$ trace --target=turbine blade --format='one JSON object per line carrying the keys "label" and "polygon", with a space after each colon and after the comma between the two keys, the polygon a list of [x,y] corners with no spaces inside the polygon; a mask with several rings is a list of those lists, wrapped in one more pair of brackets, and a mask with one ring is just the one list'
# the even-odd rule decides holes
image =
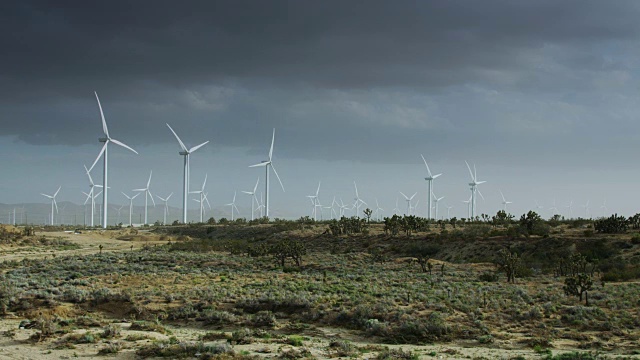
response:
{"label": "turbine blade", "polygon": [[258,178],[255,186],[253,191],[254,195],[257,190],[258,185],[259,183],[259,179],[261,178]]}
{"label": "turbine blade", "polygon": [[195,146],[188,150],[189,153],[195,152],[197,150],[208,143],[210,142],[208,141],[205,142],[199,145]]}
{"label": "turbine blade", "polygon": [[156,204],[153,198],[153,197],[152,193],[148,190],[147,191],[152,201],[154,208],[156,205]]}
{"label": "turbine blade", "polygon": [[506,200],[501,190],[500,189],[500,193],[504,202],[506,202]]}
{"label": "turbine blade", "polygon": [[415,192],[410,198],[409,200],[412,200],[417,194],[417,192]]}
{"label": "turbine blade", "polygon": [[205,174],[205,178],[202,186],[202,191],[204,191],[206,185],[208,174]]}
{"label": "turbine blade", "polygon": [[133,152],[136,154],[138,154],[138,152],[132,148],[125,144],[115,139],[110,139],[110,141]]}
{"label": "turbine blade", "polygon": [[485,200],[484,196],[482,194],[479,189],[476,188],[476,190],[480,196],[481,196],[483,200]]}
{"label": "turbine blade", "polygon": [[139,192],[143,192],[148,190],[146,189],[133,189],[132,191]]}
{"label": "turbine blade", "polygon": [[129,199],[134,199],[141,194],[139,193],[135,195],[131,198]]}
{"label": "turbine blade", "polygon": [[171,197],[173,195],[173,191],[169,196],[168,195],[165,201],[168,201]]}
{"label": "turbine blade", "polygon": [[131,200],[132,198],[128,196],[128,195],[123,192],[121,192],[127,199]]}
{"label": "turbine blade", "polygon": [[271,168],[274,172],[274,173],[276,176],[282,188],[283,192],[285,192],[285,190],[280,178],[274,166],[272,165],[274,164],[271,164]]}
{"label": "turbine blade", "polygon": [[475,179],[472,171],[467,161],[465,159],[465,163],[469,171],[470,175],[472,179],[472,181],[475,181]]}
{"label": "turbine blade", "polygon": [[56,213],[60,212],[58,210],[57,201],[56,203],[55,198],[53,198],[53,202],[56,210]]}
{"label": "turbine blade", "polygon": [[404,197],[405,197],[406,200],[410,200],[404,193],[400,191],[400,194]]}
{"label": "turbine blade", "polygon": [[48,198],[53,199],[53,197],[49,195],[42,193],[40,194]]}
{"label": "turbine blade", "polygon": [[101,105],[97,92],[94,91],[98,104],[102,122],[103,127],[103,131],[105,135],[108,139],[110,138],[109,134],[108,129]]}
{"label": "turbine blade", "polygon": [[179,144],[183,150],[183,151],[188,152],[189,152],[185,145],[184,144],[173,129],[171,127],[168,123],[166,124],[175,137],[179,143]]}
{"label": "turbine blade", "polygon": [[92,165],[89,169],[88,171],[90,172],[95,166],[105,151],[107,147],[109,141],[107,141],[103,146],[97,157]]}
{"label": "turbine blade", "polygon": [[423,155],[421,153],[421,156],[426,167],[429,175],[429,177],[432,177],[433,178],[432,174],[428,165]]}
{"label": "turbine blade", "polygon": [[150,183],[152,176],[152,169],[150,172],[150,176],[148,180],[146,188],[148,189],[150,185]]}
{"label": "turbine blade", "polygon": [[442,174],[443,173],[438,173],[440,174],[433,175],[432,178],[435,179],[441,176]]}
{"label": "turbine blade", "polygon": [[273,160],[272,159],[273,150],[274,146],[275,136],[275,127],[273,130],[272,141],[269,153],[269,161]]}
{"label": "turbine blade", "polygon": [[61,185],[55,193],[54,193],[53,197],[55,198],[61,189]]}
{"label": "turbine blade", "polygon": [[252,167],[261,167],[266,166],[270,163],[268,162],[264,162],[257,164],[248,166],[251,168]]}

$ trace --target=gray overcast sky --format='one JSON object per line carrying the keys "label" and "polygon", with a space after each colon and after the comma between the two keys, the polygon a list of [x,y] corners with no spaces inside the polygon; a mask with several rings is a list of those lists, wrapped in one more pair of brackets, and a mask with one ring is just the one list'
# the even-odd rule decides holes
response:
{"label": "gray overcast sky", "polygon": [[[637,155],[640,148],[638,65],[640,57],[640,4],[636,1],[235,1],[118,1],[96,2],[26,1],[0,3],[0,166],[0,203],[45,202],[39,192],[52,192],[62,184],[61,200],[84,202],[80,190],[89,190],[81,164],[90,164],[100,149],[101,124],[93,90],[99,93],[112,136],[139,150],[139,157],[114,147],[110,159],[111,203],[125,203],[120,191],[143,186],[150,170],[154,170],[153,190],[161,196],[173,191],[172,206],[180,207],[181,167],[178,145],[164,124],[169,122],[189,146],[208,140],[212,142],[193,156],[192,188],[208,173],[210,197],[216,207],[231,201],[234,190],[248,190],[264,172],[246,167],[266,158],[272,128],[277,128],[274,161],[287,190],[284,194],[272,183],[272,209],[276,215],[295,217],[311,212],[305,195],[315,192],[318,180],[322,180],[321,201],[327,205],[335,195],[351,201],[355,179],[364,200],[374,207],[376,197],[389,215],[400,192],[421,194],[420,213],[426,213],[425,170],[419,155],[424,153],[434,171],[446,173],[436,183],[436,191],[452,209],[452,216],[465,216],[469,177],[463,160],[477,164],[485,201],[478,201],[478,211],[494,214],[500,205],[500,188],[513,203],[511,210],[518,215],[534,206],[534,199],[548,208],[556,198],[558,208],[568,216],[567,202],[574,200],[574,215],[584,215],[583,205],[590,200],[592,213],[599,215],[605,197],[610,210],[628,214],[637,212]],[[248,218],[249,198],[238,197],[238,203]],[[94,170],[94,178],[101,179],[101,169]]]}

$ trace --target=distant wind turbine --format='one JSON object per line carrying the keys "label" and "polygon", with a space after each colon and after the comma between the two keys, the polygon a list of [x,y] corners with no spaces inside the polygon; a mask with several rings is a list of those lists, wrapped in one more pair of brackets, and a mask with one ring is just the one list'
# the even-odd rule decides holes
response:
{"label": "distant wind turbine", "polygon": [[428,183],[428,187],[427,206],[428,210],[427,211],[427,218],[430,219],[432,218],[431,215],[432,202],[431,195],[434,191],[433,182],[435,179],[442,175],[442,173],[437,174],[433,176],[428,165],[423,155],[421,153],[421,156],[426,167],[428,175],[425,179]]}
{"label": "distant wind turbine", "polygon": [[134,189],[133,191],[140,192],[144,192],[145,196],[145,203],[144,220],[144,224],[148,226],[148,199],[149,197],[152,201],[154,208],[155,206],[155,202],[153,198],[153,196],[150,191],[150,184],[152,176],[152,172],[151,170],[150,175],[147,184],[145,188],[138,189]]}
{"label": "distant wind turbine", "polygon": [[406,215],[408,216],[411,215],[411,202],[413,199],[417,194],[417,192],[415,193],[410,197],[409,197],[402,192],[399,193],[405,198],[405,199],[407,203],[407,211]]}
{"label": "distant wind turbine", "polygon": [[438,204],[443,198],[444,200],[444,196],[439,198],[434,194],[432,193],[433,198],[435,205],[434,203],[435,209],[435,218],[437,221],[438,217]]}
{"label": "distant wind turbine", "polygon": [[164,202],[164,212],[163,225],[165,225],[167,224],[166,220],[169,209],[168,206],[168,202],[170,198],[173,194],[173,192],[172,192],[165,198],[159,197],[161,196],[156,195],[160,200]]}
{"label": "distant wind turbine", "polygon": [[471,218],[473,219],[477,216],[476,211],[476,192],[484,199],[482,193],[477,189],[477,185],[485,183],[487,181],[477,181],[477,176],[476,167],[474,163],[474,168],[473,173],[467,161],[465,161],[468,169],[471,176],[472,181],[469,185],[471,190]]}
{"label": "distant wind turbine", "polygon": [[195,191],[190,191],[191,194],[198,194],[200,195],[200,199],[195,201],[200,202],[200,222],[201,224],[204,220],[204,202],[206,201],[209,206],[210,206],[208,199],[206,198],[205,189],[208,174],[205,174],[205,177],[201,190]]}
{"label": "distant wind turbine", "polygon": [[177,140],[182,150],[179,154],[184,156],[183,179],[183,223],[186,224],[187,222],[188,198],[189,189],[190,185],[190,155],[197,150],[208,143],[210,142],[207,141],[191,148],[187,148],[180,138],[167,122],[166,124]]}
{"label": "distant wind turbine", "polygon": [[506,214],[507,210],[507,205],[512,203],[511,201],[507,201],[504,195],[500,189],[500,193],[502,198],[503,209],[505,212]]}
{"label": "distant wind turbine", "polygon": [[265,211],[265,215],[268,219],[269,215],[269,168],[271,168],[276,176],[282,188],[283,192],[285,191],[284,187],[278,174],[274,166],[272,161],[274,145],[275,137],[275,127],[273,130],[272,141],[268,156],[268,160],[262,162],[258,164],[252,165],[248,167],[265,167],[265,175],[266,179],[265,183],[265,205],[266,203]]}
{"label": "distant wind turbine", "polygon": [[359,217],[360,217],[360,206],[364,204],[365,205],[369,205],[359,197],[359,195],[356,182],[354,180],[355,196],[356,196],[354,200],[355,200],[354,206],[356,211],[356,216]]}
{"label": "distant wind turbine", "polygon": [[121,193],[128,199],[130,203],[129,210],[129,226],[132,226],[132,217],[133,201],[136,197],[140,195],[140,193],[137,194],[132,197],[129,196],[123,192]]}
{"label": "distant wind turbine", "polygon": [[53,195],[49,195],[42,193],[40,194],[42,195],[50,199],[51,199],[51,220],[50,225],[54,226],[54,205],[55,207],[55,211],[57,214],[58,210],[58,209],[56,201],[56,197],[61,189],[61,185]]}
{"label": "distant wind turbine", "polygon": [[234,208],[239,214],[239,211],[235,203],[237,192],[234,191],[233,201],[230,203],[224,205],[232,207],[231,208],[231,221],[234,221]]}
{"label": "distant wind turbine", "polygon": [[241,191],[244,193],[251,196],[251,220],[254,220],[254,211],[255,213],[254,207],[254,203],[258,203],[258,207],[260,205],[257,199],[256,194],[257,189],[259,182],[259,177],[252,191]]}

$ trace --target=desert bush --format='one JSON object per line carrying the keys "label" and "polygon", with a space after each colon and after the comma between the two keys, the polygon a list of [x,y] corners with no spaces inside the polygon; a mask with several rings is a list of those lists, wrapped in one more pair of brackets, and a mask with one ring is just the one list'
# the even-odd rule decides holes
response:
{"label": "desert bush", "polygon": [[335,356],[340,357],[350,357],[355,355],[358,353],[358,349],[354,345],[348,341],[344,340],[332,340],[329,345],[330,351],[335,351]]}
{"label": "desert bush", "polygon": [[501,271],[505,273],[508,282],[515,283],[515,278],[516,272],[520,265],[520,259],[519,255],[508,250],[503,248],[498,252],[498,256],[495,261],[495,263]]}
{"label": "desert bush", "polygon": [[594,222],[594,228],[596,232],[601,233],[609,234],[624,233],[627,229],[629,225],[629,220],[622,216],[618,216],[617,214],[613,214],[608,218],[601,219]]}
{"label": "desert bush", "polygon": [[192,358],[199,354],[198,357],[202,359],[209,358],[213,355],[222,354],[232,354],[233,350],[226,344],[206,345],[201,342],[180,342],[176,344],[169,344],[160,342],[156,342],[150,345],[142,347],[136,351],[136,355],[142,358],[159,357],[176,359],[179,358]]}
{"label": "desert bush", "polygon": [[276,262],[284,268],[285,266],[285,261],[290,258],[295,262],[296,266],[301,266],[302,256],[306,255],[306,247],[302,242],[297,240],[286,239],[278,242],[271,247],[270,252]]}
{"label": "desert bush", "polygon": [[414,354],[410,351],[405,351],[401,349],[384,349],[383,351],[379,352],[377,356],[373,359],[378,360],[418,360],[420,357],[416,354]]}
{"label": "desert bush", "polygon": [[157,332],[161,334],[170,334],[171,332],[164,327],[164,326],[160,324],[155,322],[143,321],[136,321],[131,324],[129,330],[150,331]]}
{"label": "desert bush", "polygon": [[101,348],[98,352],[99,355],[115,354],[120,352],[121,351],[123,347],[122,343],[115,341],[117,342],[111,342],[106,344],[105,347]]}
{"label": "desert bush", "polygon": [[110,324],[105,327],[103,332],[101,336],[102,338],[107,339],[116,338],[121,336],[121,327],[118,325],[114,324]]}

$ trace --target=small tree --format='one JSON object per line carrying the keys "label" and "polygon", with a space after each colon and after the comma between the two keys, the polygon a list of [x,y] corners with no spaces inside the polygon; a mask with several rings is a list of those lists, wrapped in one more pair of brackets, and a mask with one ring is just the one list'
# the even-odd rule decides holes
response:
{"label": "small tree", "polygon": [[373,212],[370,208],[366,208],[363,212],[367,219],[367,223],[369,223]]}
{"label": "small tree", "polygon": [[292,240],[286,239],[280,241],[274,245],[271,249],[271,253],[278,264],[284,268],[285,266],[286,259],[291,258],[295,263],[297,267],[301,266],[302,256],[306,254],[306,249],[303,243],[296,240]]}
{"label": "small tree", "polygon": [[[568,296],[573,295],[579,297],[581,302],[583,298],[583,295],[592,289],[593,281],[591,276],[585,273],[581,273],[574,276],[569,276],[565,278],[565,284],[563,287],[564,293]],[[589,306],[588,305],[588,297],[585,301],[585,305]]]}
{"label": "small tree", "polygon": [[495,262],[499,269],[504,272],[507,278],[507,282],[515,283],[515,274],[519,266],[520,260],[519,255],[508,250],[503,248],[498,253],[499,257]]}

